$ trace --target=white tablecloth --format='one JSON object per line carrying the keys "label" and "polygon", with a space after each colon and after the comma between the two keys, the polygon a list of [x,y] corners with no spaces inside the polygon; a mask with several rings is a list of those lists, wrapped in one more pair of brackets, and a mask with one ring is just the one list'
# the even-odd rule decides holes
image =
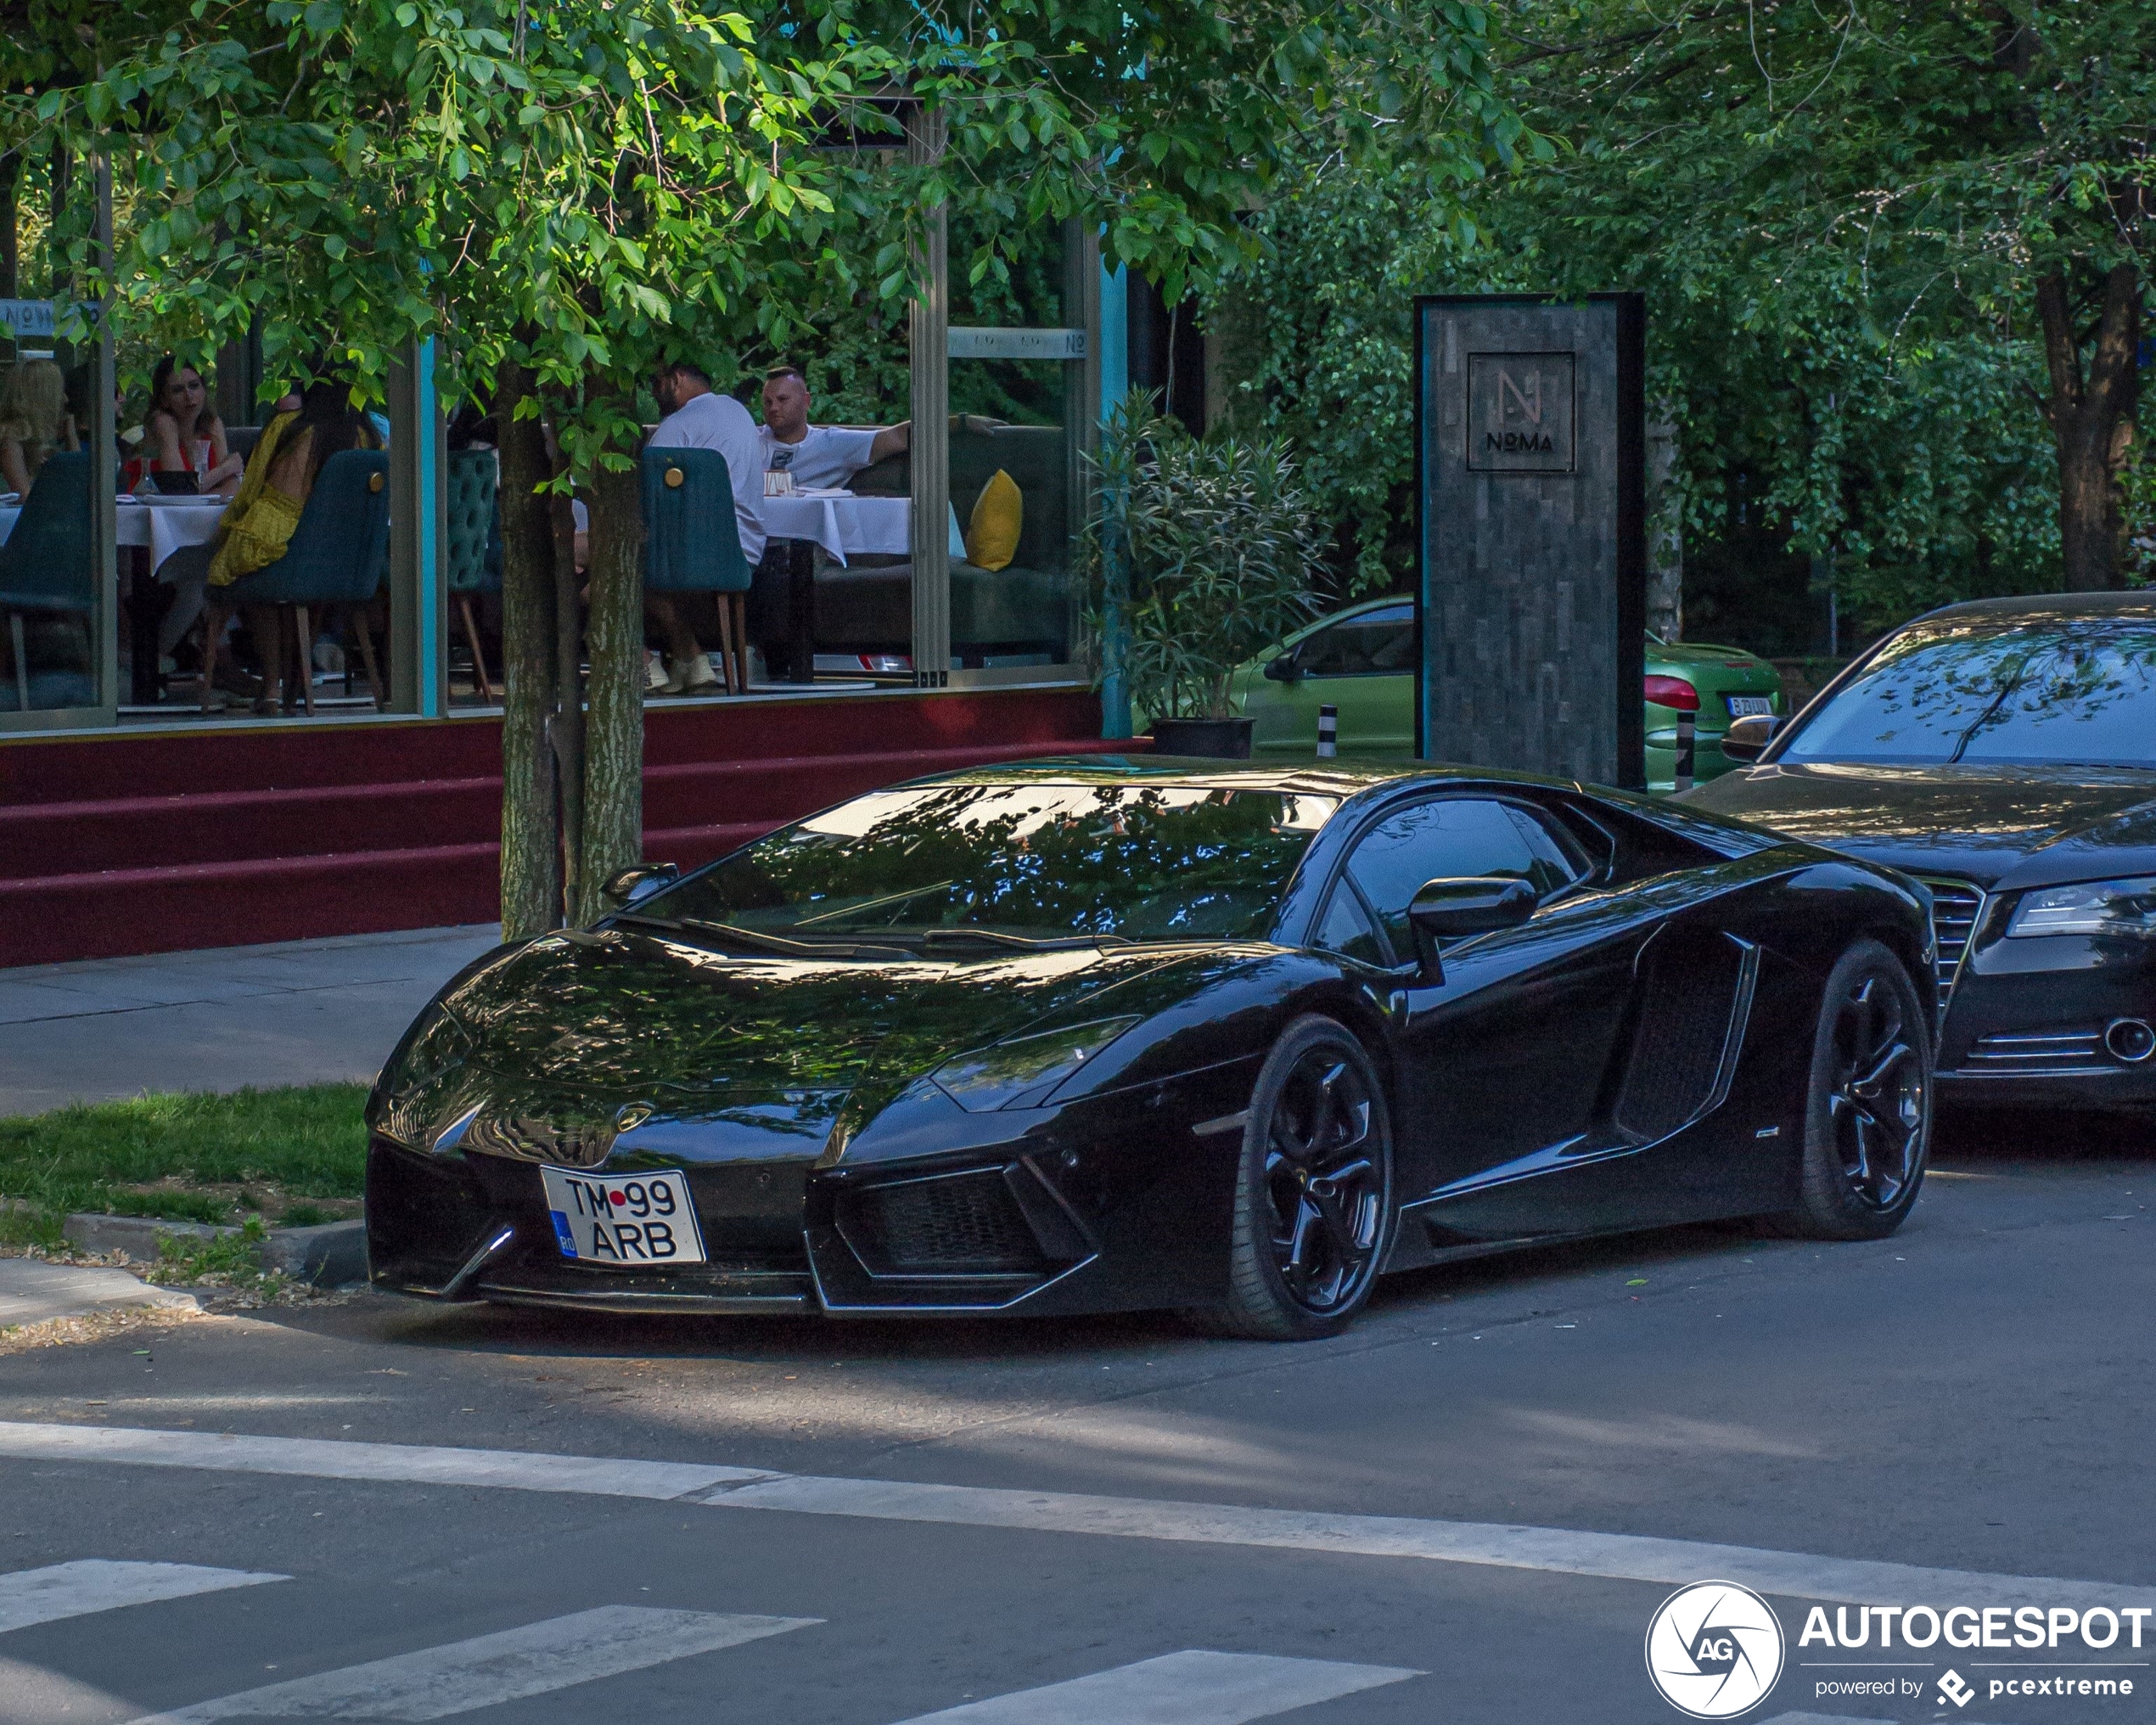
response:
{"label": "white tablecloth", "polygon": [[[215,536],[225,500],[216,499],[210,503],[179,503],[159,504],[120,502],[115,511],[116,544],[149,548],[153,568],[159,566],[175,551],[185,546],[206,542]],[[0,542],[10,535],[21,510],[17,505],[0,506]]]}
{"label": "white tablecloth", "polygon": [[[851,554],[909,555],[911,500],[902,497],[799,494],[766,497],[761,504],[768,536],[813,542],[842,565]],[[964,553],[954,509],[949,520],[952,556],[962,559]]]}

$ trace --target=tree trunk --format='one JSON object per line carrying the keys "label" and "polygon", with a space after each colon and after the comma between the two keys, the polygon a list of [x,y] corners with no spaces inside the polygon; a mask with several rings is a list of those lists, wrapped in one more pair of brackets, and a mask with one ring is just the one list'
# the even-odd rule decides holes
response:
{"label": "tree trunk", "polygon": [[575,525],[570,497],[558,492],[550,498],[548,520],[552,538],[558,705],[549,726],[560,803],[563,871],[563,904],[572,919],[581,902],[583,820],[584,693],[582,673],[581,598],[574,551]]}
{"label": "tree trunk", "polygon": [[641,484],[634,466],[620,473],[601,469],[595,476],[590,504],[589,711],[586,734],[578,920],[588,922],[606,909],[600,889],[609,876],[642,861],[642,773],[645,664],[642,571]]}
{"label": "tree trunk", "polygon": [[557,701],[554,553],[548,501],[537,489],[553,475],[539,419],[517,417],[514,410],[534,396],[537,379],[529,368],[505,361],[497,372],[494,407],[500,430],[500,505],[503,550],[503,792],[501,861],[501,904],[504,940],[525,939],[561,925],[563,913],[555,769],[547,728]]}
{"label": "tree trunk", "polygon": [[2044,407],[2057,442],[2060,489],[2059,513],[2064,584],[2068,591],[2102,591],[2123,585],[2123,521],[2118,484],[2119,464],[2126,447],[2120,429],[2130,423],[2135,403],[2141,316],[2139,273],[2131,265],[2120,264],[2108,272],[2092,351],[2085,372],[2063,272],[2053,269],[2037,282],[2037,300],[2043,328],[2051,391]]}
{"label": "tree trunk", "polygon": [[1648,628],[1665,643],[1678,643],[1682,634],[1682,514],[1681,492],[1671,481],[1676,452],[1676,427],[1665,407],[1647,429],[1647,503],[1648,525],[1647,614]]}
{"label": "tree trunk", "polygon": [[19,199],[23,160],[19,154],[11,150],[0,158],[0,299],[19,297],[20,265],[20,219]]}

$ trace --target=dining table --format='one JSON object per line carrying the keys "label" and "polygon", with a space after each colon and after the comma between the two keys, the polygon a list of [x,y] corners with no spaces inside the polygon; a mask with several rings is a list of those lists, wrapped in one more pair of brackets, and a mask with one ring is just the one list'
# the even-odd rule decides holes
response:
{"label": "dining table", "polygon": [[[867,555],[907,558],[912,554],[910,497],[857,495],[843,489],[802,488],[764,497],[761,512],[771,548],[766,552],[766,578],[776,570],[783,583],[785,625],[783,638],[770,643],[772,673],[783,681],[806,683],[815,679],[815,573],[821,559],[847,566],[850,558]],[[949,555],[954,563],[965,558],[965,547],[954,507],[946,513]]]}

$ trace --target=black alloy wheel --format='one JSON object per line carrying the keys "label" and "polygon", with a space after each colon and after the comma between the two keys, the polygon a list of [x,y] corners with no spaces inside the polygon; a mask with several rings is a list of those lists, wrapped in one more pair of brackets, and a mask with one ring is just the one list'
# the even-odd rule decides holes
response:
{"label": "black alloy wheel", "polygon": [[1346,1327],[1367,1299],[1383,1267],[1393,1222],[1393,1166],[1389,1112],[1379,1076],[1367,1051],[1351,1032],[1333,1020],[1311,1015],[1293,1023],[1271,1051],[1254,1089],[1238,1170],[1227,1300],[1201,1315],[1210,1329],[1255,1339],[1302,1340],[1332,1334]]}
{"label": "black alloy wheel", "polygon": [[1881,943],[1863,939],[1846,951],[1828,977],[1816,1032],[1808,1098],[1805,1150],[1798,1205],[1782,1219],[1788,1231],[1810,1239],[1861,1239],[1883,1238],[1896,1230],[1914,1203],[1926,1166],[1931,1124],[1933,1045],[1928,1014],[1905,966]]}

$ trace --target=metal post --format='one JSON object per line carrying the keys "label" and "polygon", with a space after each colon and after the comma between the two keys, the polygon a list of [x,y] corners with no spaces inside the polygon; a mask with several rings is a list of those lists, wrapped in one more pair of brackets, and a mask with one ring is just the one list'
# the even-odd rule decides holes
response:
{"label": "metal post", "polygon": [[1681,709],[1677,714],[1677,735],[1674,774],[1674,791],[1682,792],[1693,789],[1695,770],[1696,712]]}
{"label": "metal post", "polygon": [[426,717],[441,717],[446,705],[446,496],[442,476],[446,467],[446,425],[439,411],[434,382],[435,350],[432,340],[418,344],[390,372],[388,390],[391,513],[390,567],[391,707]]}
{"label": "metal post", "polygon": [[[924,216],[921,245],[914,259],[919,293],[909,307],[911,392],[911,529],[913,681],[918,688],[947,687],[950,665],[949,552],[948,294],[947,211],[940,204]],[[908,162],[914,166],[931,166],[940,159],[948,134],[943,115],[917,103],[908,104],[906,118]]]}
{"label": "metal post", "polygon": [[[1120,602],[1126,590],[1127,565],[1120,537],[1108,536],[1103,542],[1103,600],[1100,642],[1103,739],[1127,740],[1133,733],[1125,651],[1126,640]],[[1129,391],[1128,340],[1128,284],[1126,268],[1119,265],[1112,274],[1103,270],[1099,290],[1099,415],[1104,425]]]}
{"label": "metal post", "polygon": [[[108,299],[101,298],[96,308],[96,336],[92,360],[93,396],[89,414],[92,498],[91,543],[98,600],[93,623],[97,631],[99,704],[116,723],[119,683],[115,497],[118,482],[115,412],[115,356]],[[109,271],[113,257],[113,198],[109,156],[101,154],[95,160],[96,215],[95,250],[100,271]]]}
{"label": "metal post", "polygon": [[1331,759],[1337,757],[1337,706],[1331,703],[1320,705],[1317,728],[1317,758]]}

